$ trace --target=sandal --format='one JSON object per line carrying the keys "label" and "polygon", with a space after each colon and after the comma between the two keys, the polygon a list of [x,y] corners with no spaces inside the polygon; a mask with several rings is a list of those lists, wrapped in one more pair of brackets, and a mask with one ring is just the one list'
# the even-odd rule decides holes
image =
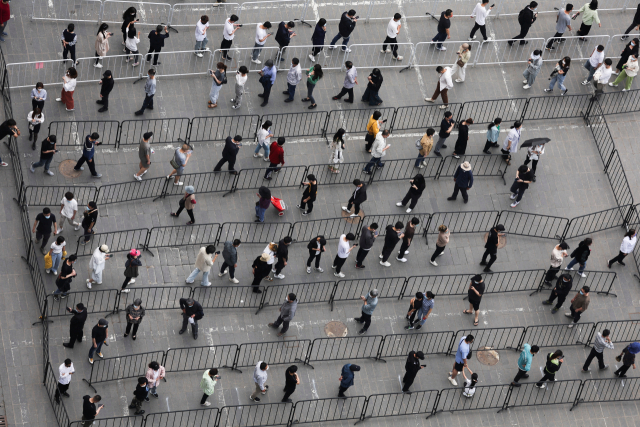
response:
{"label": "sandal", "polygon": [[216,108],[217,106],[217,104],[213,104],[209,103],[208,108]]}
{"label": "sandal", "polygon": [[475,322],[475,320],[473,324],[474,326],[478,326],[479,322]]}
{"label": "sandal", "polygon": [[186,225],[192,225],[196,223],[192,221],[190,221],[186,223],[188,224]]}
{"label": "sandal", "polygon": [[464,315],[465,314],[469,314],[468,315],[472,314],[472,312],[467,310],[463,310]]}
{"label": "sandal", "polygon": [[169,214],[173,217],[177,217],[179,216],[175,213],[174,213]]}

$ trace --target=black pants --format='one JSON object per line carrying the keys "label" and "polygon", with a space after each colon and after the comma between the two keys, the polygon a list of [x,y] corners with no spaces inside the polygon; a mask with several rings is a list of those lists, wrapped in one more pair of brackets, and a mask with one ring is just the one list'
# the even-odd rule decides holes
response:
{"label": "black pants", "polygon": [[57,383],[57,388],[55,392],[55,397],[56,401],[59,401],[60,397],[61,394],[65,395],[67,391],[70,385],[71,384],[65,384]]}
{"label": "black pants", "polygon": [[394,58],[397,58],[398,54],[397,52],[398,48],[397,42],[397,38],[392,38],[388,36],[387,36],[384,41],[381,49],[386,51],[387,47],[387,44],[390,44],[390,46]]}
{"label": "black pants", "polygon": [[314,46],[312,49],[312,56],[316,56],[323,50],[323,46]]}
{"label": "black pants", "polygon": [[228,264],[225,260],[222,265],[220,269],[220,273],[223,273],[227,268],[229,272],[229,277],[233,279],[234,277],[235,279],[235,269],[234,265],[230,264]]}
{"label": "black pants", "polygon": [[573,323],[575,324],[579,322],[581,315],[582,314],[584,310],[580,312],[575,311],[573,307],[574,306],[570,306],[570,311],[571,315],[573,318]]}
{"label": "black pants", "polygon": [[146,61],[149,62],[151,58],[151,53],[155,52],[153,59],[153,64],[154,66],[158,64],[158,59],[159,55],[158,54],[161,50],[161,48],[159,46],[158,48],[150,47],[146,58]]}
{"label": "black pants", "polygon": [[254,288],[254,290],[258,288],[260,286],[261,282],[266,276],[267,275],[259,275],[261,276],[254,275],[254,278],[251,284]]}
{"label": "black pants", "polygon": [[345,397],[344,392],[350,387],[347,387],[339,386],[339,392],[338,397]]}
{"label": "black pants", "polygon": [[203,405],[206,401],[208,398],[210,396],[205,393],[203,393],[203,395],[201,399],[201,405]]}
{"label": "black pants", "polygon": [[127,285],[128,285],[132,278],[133,277],[125,277],[124,281],[122,285],[121,290],[125,289]]}
{"label": "black pants", "polygon": [[233,157],[224,157],[218,162],[214,168],[214,171],[220,171],[222,166],[226,163],[228,162],[228,170],[231,171],[235,171],[234,166],[236,161],[236,157],[235,156]]}
{"label": "black pants", "polygon": [[537,167],[538,161],[539,160],[531,160],[529,156],[530,155],[527,155],[525,160],[524,165],[528,165],[531,161],[532,163],[532,168],[531,168],[534,175],[535,175]]}
{"label": "black pants", "polygon": [[279,275],[284,268],[285,266],[284,259],[278,258],[278,262],[275,265],[275,274],[278,275]]}
{"label": "black pants", "polygon": [[435,261],[438,256],[445,250],[445,246],[441,247],[437,245],[436,244],[436,248],[431,258],[431,261]]}
{"label": "black pants", "polygon": [[560,269],[560,267],[556,267],[550,266],[545,276],[545,282],[550,282],[550,283],[556,279],[557,273]]}
{"label": "black pants", "polygon": [[75,67],[76,57],[75,45],[71,46],[67,46],[63,47],[63,59],[67,59],[69,53],[73,62],[73,67]]}
{"label": "black pants", "polygon": [[304,202],[305,196],[302,196],[300,204],[300,207],[303,211],[306,207],[307,210],[306,211],[307,213],[311,213],[313,210],[313,205],[314,201],[310,199],[308,202]]}
{"label": "black pants", "polygon": [[[43,110],[45,102],[44,100],[38,101],[32,98],[32,110],[35,110],[36,107],[40,108],[41,112]],[[39,125],[37,125],[38,127],[39,130]]]}
{"label": "black pants", "polygon": [[392,253],[394,249],[395,245],[390,247],[388,246],[383,246],[382,251],[382,263],[387,262],[388,259]]}
{"label": "black pants", "polygon": [[582,22],[579,31],[578,29],[577,35],[583,37],[589,34],[591,27],[591,25],[586,25],[583,23]]}
{"label": "black pants", "polygon": [[223,39],[221,43],[220,48],[222,52],[222,58],[227,59],[228,53],[228,49],[231,47],[233,40],[228,40],[223,37]]}
{"label": "black pants", "polygon": [[624,259],[628,254],[622,253],[624,252],[619,252],[619,254],[617,256],[612,259],[608,261],[609,266],[610,265],[616,262],[622,263]]}
{"label": "black pants", "polygon": [[453,193],[451,197],[455,199],[455,197],[456,199],[459,191],[462,195],[464,201],[466,202],[468,201],[468,197],[467,190],[468,189],[460,187],[456,185],[454,185],[454,189]]}
{"label": "black pants", "polygon": [[108,109],[108,104],[109,104],[108,100],[109,96],[107,93],[107,95],[103,95],[101,99],[97,101],[98,104],[103,105],[104,109]]}
{"label": "black pants", "polygon": [[347,258],[340,258],[337,254],[332,265],[336,267],[335,269],[336,273],[340,273],[342,267],[346,261]]}
{"label": "black pants", "polygon": [[354,92],[353,88],[349,88],[343,87],[339,94],[335,97],[339,99],[348,94],[349,96],[346,101],[352,103],[354,99]]}
{"label": "black pants", "polygon": [[497,258],[497,249],[495,248],[488,248],[490,249],[486,249],[483,255],[482,259],[482,263],[485,263],[486,261],[487,256],[491,257],[485,267],[486,269],[490,269],[490,268]]}
{"label": "black pants", "polygon": [[282,324],[282,328],[280,332],[281,333],[283,334],[287,332],[289,328],[289,321],[284,321],[282,317],[280,316],[279,315],[277,319],[273,324],[274,327],[278,327]]}
{"label": "black pants", "polygon": [[563,37],[563,33],[556,32],[553,37],[554,38],[549,39],[549,41],[546,46],[547,49],[550,49],[552,46],[554,42],[560,42],[560,41]]}
{"label": "black pants", "polygon": [[76,341],[80,343],[82,342],[84,333],[83,334],[83,329],[75,329],[70,327],[70,336],[69,345],[72,349]]}
{"label": "black pants", "polygon": [[639,25],[640,25],[640,23],[632,22],[632,23],[627,29],[624,34],[629,34],[633,29]]}
{"label": "black pants", "polygon": [[525,184],[519,183],[518,182],[514,180],[514,182],[510,188],[510,191],[514,194],[518,195],[517,196],[515,200],[518,202],[520,202],[526,190]]}
{"label": "black pants", "polygon": [[91,240],[92,235],[95,234],[93,230],[89,231],[89,229],[84,227],[84,224],[83,226],[83,230],[84,242],[87,243]]}
{"label": "black pants", "polygon": [[359,318],[354,319],[360,323],[364,323],[363,328],[364,331],[368,330],[369,327],[371,323],[371,319],[372,315],[361,312],[361,317]]}
{"label": "black pants", "polygon": [[286,402],[295,391],[295,388],[291,389],[286,389],[285,387],[284,392],[285,393],[281,402]]}
{"label": "black pants", "polygon": [[[191,222],[195,223],[195,218],[193,213],[193,209],[186,209],[187,213],[191,220]],[[184,206],[180,206],[178,210],[176,212],[176,216],[179,216],[183,210],[184,208],[185,210]]]}
{"label": "black pants", "polygon": [[93,159],[88,159],[84,156],[82,156],[78,161],[76,164],[74,168],[76,171],[80,170],[80,166],[81,168],[85,162],[86,162],[92,175],[96,177],[97,173],[95,167],[95,160]]}
{"label": "black pants", "polygon": [[[186,331],[187,327],[189,324],[188,319],[191,317],[187,314],[182,312],[183,317],[182,328],[181,330]],[[192,330],[194,335],[197,334],[198,330],[198,324],[196,319],[194,317],[194,322],[192,325]]]}
{"label": "black pants", "polygon": [[139,111],[143,113],[146,108],[153,110],[153,101],[154,95],[149,95],[145,94],[145,98],[143,102],[143,104],[140,110]]}
{"label": "black pants", "polygon": [[552,290],[548,300],[549,302],[553,302],[558,297],[558,301],[555,307],[555,308],[559,310],[562,306],[565,300],[566,300],[567,294],[559,294],[555,291]]}
{"label": "black pants", "polygon": [[316,250],[309,250],[309,257],[307,261],[307,267],[311,267],[311,265],[315,257],[315,267],[316,269],[320,267],[320,263],[321,257],[322,252],[316,252]]}
{"label": "black pants", "polygon": [[628,370],[631,366],[632,365],[624,365],[614,372],[615,375],[625,375]]}
{"label": "black pants", "polygon": [[477,30],[479,29],[485,41],[487,40],[486,26],[485,25],[481,25],[476,22],[474,25],[473,29],[471,31],[469,38],[473,38]]}
{"label": "black pants", "polygon": [[402,243],[400,248],[399,253],[397,258],[401,259],[405,257],[403,256],[410,246],[410,244],[408,240],[403,238]]}
{"label": "black pants", "polygon": [[272,87],[270,80],[266,83],[262,83],[263,88],[263,92],[262,96],[264,104],[268,103],[269,98]]}
{"label": "black pants", "polygon": [[512,45],[515,41],[519,39],[520,41],[520,45],[522,45],[526,44],[525,40],[523,40],[526,36],[530,28],[530,26],[525,27],[521,26],[520,34],[511,38],[513,39],[509,41],[509,45]]}
{"label": "black pants", "polygon": [[409,389],[413,383],[415,379],[416,375],[415,373],[406,372],[402,380],[403,384],[402,392],[406,392],[410,390]]}
{"label": "black pants", "polygon": [[95,64],[98,64],[100,59],[100,55],[96,52],[95,53],[95,58],[96,56]]}
{"label": "black pants", "polygon": [[590,353],[586,360],[584,365],[582,369],[585,371],[588,370],[589,367],[593,359],[593,358],[597,358],[598,362],[598,365],[600,369],[604,369],[605,366],[603,358],[603,354],[602,352],[598,352],[593,348],[592,348]]}
{"label": "black pants", "polygon": [[518,383],[520,379],[528,377],[527,371],[526,371],[519,369],[518,368],[518,372],[515,377],[513,381],[514,382]]}
{"label": "black pants", "polygon": [[[417,313],[418,313],[419,309],[420,308],[416,309],[408,316],[408,319],[411,324],[413,324]],[[410,303],[410,306],[408,312],[414,309],[413,308],[413,307]]]}
{"label": "black pants", "polygon": [[128,321],[125,332],[127,334],[129,334],[131,331],[133,325],[133,328],[132,335],[135,336],[137,332],[139,325],[139,323],[136,324],[130,323]]}
{"label": "black pants", "polygon": [[360,248],[359,248],[357,253],[356,256],[356,265],[360,267],[367,256],[369,254],[370,250],[371,249],[367,250]]}
{"label": "black pants", "polygon": [[270,161],[269,167],[266,169],[264,177],[266,180],[266,178],[270,178],[272,174],[272,172],[276,172],[280,170],[281,168],[276,166],[278,166],[278,163],[271,163]]}
{"label": "black pants", "polygon": [[421,196],[421,193],[417,194],[409,190],[401,202],[401,203],[404,207],[410,201],[409,207],[410,209],[414,209],[418,201]]}
{"label": "black pants", "polygon": [[351,197],[348,202],[347,207],[348,210],[351,211],[351,207],[354,206],[355,206],[354,214],[358,215],[360,211],[360,203],[355,203],[353,197]]}
{"label": "black pants", "polygon": [[542,379],[538,382],[536,384],[537,386],[541,386],[542,385],[544,381],[554,381],[555,375],[556,374],[551,374],[544,371],[544,375]]}

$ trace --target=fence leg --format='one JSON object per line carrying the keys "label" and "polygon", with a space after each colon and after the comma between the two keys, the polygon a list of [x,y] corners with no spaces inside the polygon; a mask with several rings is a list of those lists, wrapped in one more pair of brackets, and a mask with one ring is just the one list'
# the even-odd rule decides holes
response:
{"label": "fence leg", "polygon": [[48,319],[46,315],[48,304],[48,300],[46,299],[45,298],[43,310],[41,314],[41,315],[36,322],[32,323],[32,326],[35,326],[37,324],[43,325],[45,322],[48,323],[54,323],[54,321]]}
{"label": "fence leg", "polygon": [[167,179],[163,188],[161,191],[161,194],[157,197],[153,199],[153,202],[161,198],[165,198],[168,191],[168,187],[170,179]]}
{"label": "fence leg", "polygon": [[255,313],[256,315],[261,311],[264,306],[266,298],[266,296],[268,292],[269,286],[265,287],[261,297],[261,300],[258,308],[256,312]]}
{"label": "fence leg", "polygon": [[298,21],[303,24],[308,25],[311,29],[312,27],[312,25],[305,21],[306,12],[309,4],[309,1],[305,1],[305,6],[300,19],[294,19],[294,21]]}
{"label": "fence leg", "polygon": [[438,391],[438,393],[435,400],[433,408],[431,412],[426,418],[427,419],[437,414],[438,413],[437,409],[440,399],[441,395],[441,391]]}
{"label": "fence leg", "polygon": [[614,149],[611,153],[608,159],[605,163],[605,166],[603,171],[604,173],[608,173],[608,168],[613,158],[613,155],[618,151]]}
{"label": "fence leg", "polygon": [[149,230],[145,238],[145,242],[142,245],[143,251],[144,251],[148,252],[151,256],[155,257],[155,255],[150,251],[149,246],[151,235],[151,230]]}
{"label": "fence leg", "polygon": [[583,382],[582,381],[578,390],[575,401],[574,401],[572,406],[570,409],[571,412],[577,405],[583,401],[583,400],[581,397],[581,396],[585,383]]}
{"label": "fence leg", "polygon": [[539,293],[543,290],[544,280],[545,282],[544,278],[546,277],[546,272],[545,270],[545,274],[541,280],[539,286],[538,284],[538,288],[533,292],[529,295],[531,296],[535,294]]}
{"label": "fence leg", "polygon": [[382,353],[386,339],[386,335],[381,341],[379,347],[377,351],[376,357],[373,359],[376,360],[381,361],[387,363],[387,361],[381,358]]}
{"label": "fence leg", "polygon": [[240,350],[239,345],[236,349],[236,352],[233,363],[231,367],[226,366],[224,366],[229,368],[232,370],[238,371],[238,373],[242,373],[242,371],[241,370],[237,368],[237,366],[239,359]]}
{"label": "fence leg", "polygon": [[116,297],[114,305],[112,312],[105,315],[105,318],[115,314],[118,314],[119,312],[119,304],[122,292],[120,291],[118,291],[116,295]]}
{"label": "fence leg", "polygon": [[425,239],[425,243],[428,248],[428,232],[433,216],[433,214],[430,214],[424,229],[423,236]]}
{"label": "fence leg", "polygon": [[364,421],[365,419],[366,409],[367,411],[369,401],[369,397],[368,396],[365,400],[361,414],[359,419],[353,424],[356,425]]}
{"label": "fence leg", "polygon": [[92,385],[90,381],[92,377],[93,374],[94,364],[92,364],[90,376],[89,381],[87,379],[83,378],[83,381],[87,383],[93,390],[96,394],[97,392],[97,391],[93,385]]}
{"label": "fence leg", "polygon": [[398,296],[398,300],[399,300],[403,299],[406,289],[408,285],[409,278],[405,278],[405,280]]}
{"label": "fence leg", "polygon": [[337,292],[338,284],[338,282],[335,282],[334,287],[330,296],[329,303],[331,307],[331,311],[335,310],[334,309],[334,299]]}
{"label": "fence leg", "polygon": [[242,173],[242,170],[239,170],[234,176],[234,180],[232,184],[231,188],[227,193],[223,194],[222,198],[223,197],[226,197],[226,195],[230,194],[236,191],[237,190],[237,186],[240,174]]}
{"label": "fence leg", "polygon": [[505,398],[505,400],[501,409],[496,412],[499,413],[509,408],[508,407],[508,406],[511,395],[512,394],[513,386],[510,386],[507,392],[507,394]]}
{"label": "fence leg", "polygon": [[166,25],[168,30],[171,30],[175,32],[175,33],[179,33],[179,31],[173,27],[172,28],[171,24],[173,17],[173,11],[174,13],[173,6],[170,11],[169,19],[168,20],[167,25]]}

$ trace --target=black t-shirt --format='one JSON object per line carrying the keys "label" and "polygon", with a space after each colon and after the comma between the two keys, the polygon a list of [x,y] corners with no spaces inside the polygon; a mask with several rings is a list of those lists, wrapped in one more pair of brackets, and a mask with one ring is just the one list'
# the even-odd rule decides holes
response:
{"label": "black t-shirt", "polygon": [[108,328],[97,325],[93,327],[92,332],[92,339],[95,339],[96,343],[97,344],[104,341],[107,337],[106,333],[107,329]]}
{"label": "black t-shirt", "polygon": [[489,233],[487,241],[485,245],[485,248],[489,249],[493,249],[497,250],[497,247],[499,242],[499,238],[498,233],[495,229],[491,229]]}
{"label": "black t-shirt", "polygon": [[316,200],[317,188],[317,183],[315,184],[310,183],[310,185],[306,186],[306,187],[303,193],[303,198],[307,198],[307,197],[311,196],[311,200],[309,201],[314,201]]}
{"label": "black t-shirt", "polygon": [[393,247],[397,244],[400,239],[398,236],[398,231],[394,230],[393,225],[389,225],[386,227],[385,234],[385,239],[384,246],[387,247]]}
{"label": "black t-shirt", "polygon": [[446,119],[443,119],[440,126],[441,128],[439,134],[440,137],[445,138],[449,137],[450,135],[451,134],[446,131],[451,127],[452,122]]}
{"label": "black t-shirt", "polygon": [[296,377],[290,373],[289,369],[288,368],[285,374],[285,390],[289,390],[292,391],[296,389],[297,383]]}
{"label": "black t-shirt", "polygon": [[45,151],[50,151],[55,149],[55,143],[51,142],[48,138],[41,142],[41,151],[40,158],[43,159],[47,159],[52,158],[54,154],[53,152],[49,153],[45,153]]}
{"label": "black t-shirt", "polygon": [[469,302],[480,302],[481,298],[485,291],[485,284],[483,280],[482,282],[478,283],[473,283],[473,287],[480,293],[479,297],[473,290],[469,289],[468,292],[468,298]]}
{"label": "black t-shirt", "polygon": [[450,27],[450,19],[446,18],[445,16],[445,12],[442,12],[441,15],[438,25],[437,29],[438,33],[445,33],[447,29],[451,28]]}
{"label": "black t-shirt", "polygon": [[98,214],[98,210],[96,209],[91,209],[89,214],[83,217],[83,219],[81,225],[85,228],[89,228],[89,227],[93,222],[95,226],[96,221],[97,223]]}
{"label": "black t-shirt", "polygon": [[[532,181],[534,176],[532,171],[530,169],[527,173],[519,174],[519,179],[523,181]],[[517,183],[523,188],[528,188],[529,184],[522,182]]]}
{"label": "black t-shirt", "polygon": [[36,221],[38,222],[36,229],[39,232],[43,234],[50,234],[52,230],[52,226],[56,221],[55,215],[49,213],[49,218],[46,218],[43,213],[39,213],[36,217]]}
{"label": "black t-shirt", "polygon": [[91,396],[87,395],[86,395],[84,396],[83,397],[83,419],[87,420],[91,420],[95,418],[95,416],[97,409],[95,404],[90,402],[90,400]]}
{"label": "black t-shirt", "polygon": [[14,131],[11,129],[7,123],[9,121],[6,121],[1,124],[0,125],[0,140],[4,138],[9,135],[13,135]]}

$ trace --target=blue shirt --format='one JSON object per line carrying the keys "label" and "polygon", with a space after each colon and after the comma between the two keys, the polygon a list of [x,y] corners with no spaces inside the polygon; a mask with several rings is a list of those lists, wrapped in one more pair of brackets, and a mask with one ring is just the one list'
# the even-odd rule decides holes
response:
{"label": "blue shirt", "polygon": [[92,159],[94,157],[95,151],[95,141],[90,140],[90,136],[88,134],[85,138],[85,141],[83,147],[83,156],[88,159]]}
{"label": "blue shirt", "polygon": [[369,292],[366,297],[366,306],[363,302],[362,311],[364,313],[370,315],[373,313],[377,305],[378,301],[378,297],[372,297]]}
{"label": "blue shirt", "polygon": [[470,349],[470,345],[465,342],[466,336],[462,337],[459,343],[455,358],[456,363],[464,363],[464,359],[466,359]]}
{"label": "blue shirt", "polygon": [[429,300],[428,298],[424,297],[421,309],[423,315],[426,315],[429,311],[430,310],[434,308],[434,301],[433,299]]}
{"label": "blue shirt", "polygon": [[275,66],[275,65],[270,68],[266,67],[268,66],[263,67],[262,71],[264,76],[266,76],[270,77],[271,83],[272,85],[275,84],[277,70]]}

